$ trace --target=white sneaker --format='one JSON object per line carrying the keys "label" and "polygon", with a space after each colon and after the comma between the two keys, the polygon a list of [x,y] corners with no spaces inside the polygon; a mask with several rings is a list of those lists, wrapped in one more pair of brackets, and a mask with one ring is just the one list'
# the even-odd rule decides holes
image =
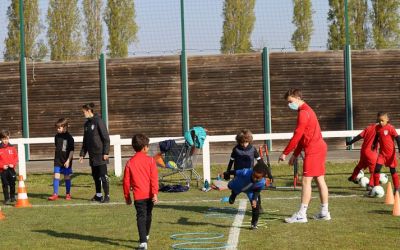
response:
{"label": "white sneaker", "polygon": [[308,222],[307,217],[308,216],[302,216],[297,212],[293,214],[292,217],[285,218],[285,222],[288,223],[306,223]]}
{"label": "white sneaker", "polygon": [[318,220],[324,220],[326,221],[331,220],[330,212],[328,212],[328,213],[324,215],[321,213],[319,213],[313,216],[313,219]]}
{"label": "white sneaker", "polygon": [[149,249],[147,247],[147,243],[140,243],[137,249],[145,250]]}

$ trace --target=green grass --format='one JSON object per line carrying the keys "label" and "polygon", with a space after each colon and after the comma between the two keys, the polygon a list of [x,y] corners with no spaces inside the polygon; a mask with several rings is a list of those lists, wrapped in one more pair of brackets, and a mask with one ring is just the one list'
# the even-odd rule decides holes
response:
{"label": "green grass", "polygon": [[[261,220],[267,219],[267,227],[262,227],[253,232],[244,226],[240,232],[239,249],[392,249],[400,244],[400,217],[392,217],[391,212],[392,207],[383,204],[384,198],[378,199],[363,197],[365,190],[350,182],[346,180],[354,166],[353,162],[350,164],[328,164],[326,179],[332,196],[340,195],[353,197],[331,198],[329,204],[333,221],[326,222],[309,220],[308,224],[292,225],[283,223],[283,219],[297,210],[299,203],[300,191],[286,190],[267,190],[262,192],[263,207],[266,212],[261,216]],[[34,205],[51,205],[86,204],[79,206],[42,206],[18,209],[8,206],[1,206],[7,218],[0,222],[0,249],[131,249],[138,244],[138,238],[134,208],[123,204],[94,205],[89,200],[93,194],[93,181],[88,173],[76,173],[73,179],[72,201],[59,200],[51,203],[46,200],[52,191],[52,174],[30,174],[26,183],[30,203]],[[220,197],[229,196],[229,191],[212,191],[205,193],[197,189],[195,183],[189,192],[181,193],[160,193],[160,203],[154,208],[151,235],[149,245],[150,249],[170,249],[172,244],[182,242],[170,239],[170,235],[175,233],[194,232],[202,232],[223,233],[224,237],[214,241],[227,242],[233,219],[234,211],[216,209],[227,207],[237,208],[239,201],[234,205],[219,202]],[[282,164],[274,167],[273,171],[278,186],[290,185],[292,169]],[[111,183],[111,194],[112,202],[123,202],[121,179],[112,176]],[[310,204],[309,216],[319,211],[319,200],[315,197]],[[226,213],[224,217],[209,217],[209,208],[215,208],[217,212]],[[223,170],[223,166],[213,166],[213,176]],[[248,222],[251,216],[249,203],[244,221]],[[246,199],[242,193],[237,199]],[[60,194],[66,189],[61,185]],[[318,192],[312,195],[318,197]],[[275,218],[279,220],[268,220]]]}

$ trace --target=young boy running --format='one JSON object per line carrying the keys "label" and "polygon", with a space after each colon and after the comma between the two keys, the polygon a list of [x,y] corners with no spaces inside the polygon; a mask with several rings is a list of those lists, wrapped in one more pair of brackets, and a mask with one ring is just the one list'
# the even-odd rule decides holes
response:
{"label": "young boy running", "polygon": [[374,186],[374,172],[377,159],[378,155],[377,152],[377,148],[374,144],[374,141],[378,124],[371,124],[365,128],[362,132],[350,141],[346,141],[346,146],[349,146],[363,138],[363,141],[360,152],[360,159],[358,165],[354,169],[352,175],[347,179],[352,182],[357,183],[356,177],[362,169],[369,168],[370,177],[370,181],[367,189],[371,191]]}
{"label": "young boy running", "polygon": [[54,201],[58,199],[59,189],[60,175],[63,174],[65,182],[66,190],[65,200],[71,200],[71,196],[70,192],[71,188],[72,163],[74,150],[74,141],[73,137],[69,134],[68,129],[69,124],[68,119],[60,118],[55,124],[57,132],[54,139],[55,145],[54,167],[53,190],[53,195],[47,198],[50,201]]}
{"label": "young boy running", "polygon": [[123,187],[125,200],[127,205],[131,205],[132,201],[130,195],[130,190],[133,189],[134,204],[136,211],[137,225],[139,234],[140,242],[138,249],[147,249],[147,241],[149,240],[149,236],[152,219],[152,211],[154,204],[158,202],[158,192],[159,188],[158,179],[158,173],[155,161],[152,157],[147,156],[149,148],[149,138],[143,134],[135,134],[132,139],[132,146],[136,153],[126,164],[124,172]]}
{"label": "young boy running", "polygon": [[389,117],[388,113],[384,112],[379,112],[377,115],[377,119],[379,124],[377,127],[377,139],[379,143],[379,152],[377,161],[374,173],[374,185],[376,186],[380,185],[379,181],[380,177],[380,172],[383,165],[389,167],[393,182],[394,186],[394,192],[398,191],[400,186],[399,182],[399,178],[397,172],[396,173],[397,161],[395,148],[394,141],[395,138],[396,142],[400,151],[400,138],[395,129],[394,126],[389,123]]}
{"label": "young boy running", "polygon": [[231,170],[224,173],[224,175],[235,175],[234,179],[228,183],[228,187],[231,191],[231,194],[229,198],[229,203],[234,204],[236,196],[241,193],[245,193],[248,197],[250,204],[252,208],[252,214],[251,229],[257,229],[257,227],[260,211],[260,202],[261,204],[260,194],[261,190],[265,187],[265,177],[267,174],[267,166],[262,162],[257,164],[252,168],[246,168],[239,170]]}

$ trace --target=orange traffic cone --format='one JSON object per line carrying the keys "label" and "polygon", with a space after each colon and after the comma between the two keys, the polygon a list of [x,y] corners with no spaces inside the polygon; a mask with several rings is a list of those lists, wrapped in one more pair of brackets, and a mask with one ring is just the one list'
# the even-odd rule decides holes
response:
{"label": "orange traffic cone", "polygon": [[400,202],[399,193],[400,192],[396,191],[394,200],[393,215],[394,216],[400,216]]}
{"label": "orange traffic cone", "polygon": [[162,155],[163,154],[159,153],[157,154],[153,157],[156,162],[157,165],[164,168],[166,167],[164,160],[162,159]]}
{"label": "orange traffic cone", "polygon": [[18,191],[18,195],[17,202],[15,206],[15,207],[20,208],[25,207],[29,207],[33,206],[29,203],[28,199],[27,192],[24,182],[23,177],[22,175],[19,175],[18,180],[19,178]]}
{"label": "orange traffic cone", "polygon": [[6,218],[4,214],[2,213],[1,208],[0,206],[0,220],[4,220]]}
{"label": "orange traffic cone", "polygon": [[393,205],[394,203],[394,196],[391,183],[392,182],[388,182],[387,189],[386,193],[385,204],[389,205]]}

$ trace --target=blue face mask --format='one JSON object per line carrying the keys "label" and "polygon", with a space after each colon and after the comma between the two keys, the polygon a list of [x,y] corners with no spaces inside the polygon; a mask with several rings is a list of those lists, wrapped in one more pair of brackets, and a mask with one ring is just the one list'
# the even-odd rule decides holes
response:
{"label": "blue face mask", "polygon": [[300,106],[296,103],[292,102],[293,103],[289,103],[288,106],[291,110],[297,111],[299,107]]}

